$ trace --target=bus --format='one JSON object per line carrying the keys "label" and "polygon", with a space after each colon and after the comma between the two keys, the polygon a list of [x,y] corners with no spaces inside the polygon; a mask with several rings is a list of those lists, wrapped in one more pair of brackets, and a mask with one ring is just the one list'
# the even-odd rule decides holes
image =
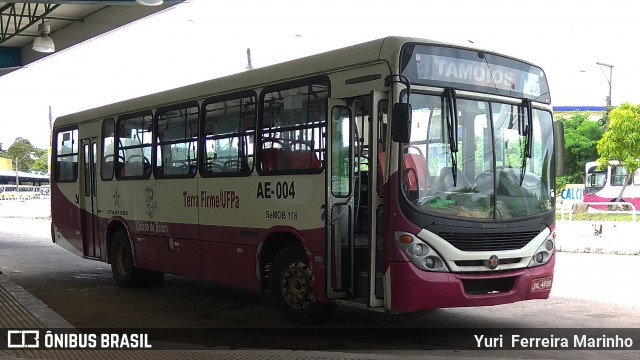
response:
{"label": "bus", "polygon": [[525,61],[487,51],[413,38],[389,37],[59,117],[54,123],[51,189],[53,242],[85,258],[110,263],[115,282],[122,287],[158,285],[166,273],[269,293],[277,312],[292,323],[314,323],[327,317],[339,303],[392,313],[405,313],[445,307],[487,306],[548,297],[552,286],[555,257],[555,176],[562,172],[563,133],[561,124],[554,124],[547,79],[542,69]]}
{"label": "bus", "polygon": [[38,198],[39,190],[39,186],[27,185],[21,185],[17,186],[14,184],[9,185],[0,185],[0,200],[29,200],[33,199]]}
{"label": "bus", "polygon": [[[636,209],[640,209],[640,170],[636,170],[631,178],[629,178],[629,173],[619,161],[609,161],[606,169],[599,169],[599,162],[595,161],[590,161],[585,164],[585,184],[584,203],[603,202],[616,202],[626,182],[627,184],[621,197],[620,202],[625,202],[633,204]],[[608,207],[595,205],[589,207],[597,210],[601,210]]]}
{"label": "bus", "polygon": [[16,172],[12,170],[6,170],[0,169],[0,185],[15,185],[17,180],[18,184],[25,185],[40,186],[44,184],[49,184],[49,180],[50,176],[47,174],[41,174],[37,173],[25,172],[19,171],[16,175]]}

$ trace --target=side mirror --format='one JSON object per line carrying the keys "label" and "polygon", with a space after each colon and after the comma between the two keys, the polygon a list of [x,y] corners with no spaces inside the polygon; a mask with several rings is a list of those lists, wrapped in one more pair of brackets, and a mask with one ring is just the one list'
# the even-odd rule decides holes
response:
{"label": "side mirror", "polygon": [[554,121],[553,126],[554,142],[555,164],[555,177],[563,176],[565,173],[565,153],[564,130],[564,126],[562,122],[558,121]]}
{"label": "side mirror", "polygon": [[411,121],[412,109],[411,104],[407,103],[396,103],[393,108],[392,115],[392,125],[391,130],[392,134],[392,140],[397,142],[406,143],[410,142],[411,128]]}

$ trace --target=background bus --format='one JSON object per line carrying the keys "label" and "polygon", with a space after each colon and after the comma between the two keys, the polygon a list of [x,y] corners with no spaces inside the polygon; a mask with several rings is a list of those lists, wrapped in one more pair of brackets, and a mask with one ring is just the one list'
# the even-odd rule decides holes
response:
{"label": "background bus", "polygon": [[[622,165],[619,161],[610,161],[608,167],[605,169],[598,170],[599,163],[596,161],[586,162],[585,169],[585,186],[584,203],[597,202],[615,202],[619,196],[629,175]],[[635,208],[640,210],[640,170],[637,170],[633,175],[624,190],[620,202],[628,202],[634,204]],[[595,205],[589,207],[596,209],[603,208]]]}
{"label": "background bus", "polygon": [[290,322],[307,323],[320,320],[340,303],[397,313],[447,307],[495,305],[550,296],[555,258],[555,175],[561,172],[562,128],[554,129],[547,81],[543,71],[532,64],[497,54],[423,40],[391,37],[60,117],[54,123],[51,193],[53,242],[81,256],[110,263],[116,284],[125,287],[159,284],[166,272],[270,293],[276,310]]}
{"label": "background bus", "polygon": [[0,200],[29,200],[39,198],[40,192],[40,187],[31,185],[0,185]]}

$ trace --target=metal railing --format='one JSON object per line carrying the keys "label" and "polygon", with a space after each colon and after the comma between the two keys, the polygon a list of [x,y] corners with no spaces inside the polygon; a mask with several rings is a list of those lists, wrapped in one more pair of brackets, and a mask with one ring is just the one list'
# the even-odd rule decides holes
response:
{"label": "metal railing", "polygon": [[[568,220],[573,220],[573,213],[574,215],[576,205],[586,205],[587,211],[589,207],[593,205],[600,206],[607,206],[607,210],[596,209],[598,213],[623,214],[631,214],[632,218],[632,222],[636,222],[638,212],[635,205],[633,203],[625,202],[590,202],[586,203],[581,203],[573,204],[572,208],[567,208],[565,207],[556,209],[556,213],[561,215],[561,220],[564,220],[564,215],[568,213]],[[617,209],[610,210],[611,207],[618,207],[620,206],[628,206],[632,210],[615,210]]]}

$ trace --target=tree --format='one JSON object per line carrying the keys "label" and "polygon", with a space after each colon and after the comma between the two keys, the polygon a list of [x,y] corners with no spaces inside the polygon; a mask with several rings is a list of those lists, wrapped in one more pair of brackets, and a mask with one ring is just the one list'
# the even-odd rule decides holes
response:
{"label": "tree", "polygon": [[31,144],[29,140],[18,137],[14,142],[6,151],[6,155],[13,160],[14,164],[18,169],[20,171],[27,171],[30,169],[33,162],[32,155],[35,151],[35,147]]}
{"label": "tree", "polygon": [[558,120],[563,122],[564,126],[565,148],[565,175],[558,178],[557,187],[560,188],[567,184],[574,183],[583,183],[585,174],[585,163],[598,158],[598,153],[596,149],[597,142],[603,137],[604,131],[597,121],[590,121],[587,113],[575,112],[568,118],[560,117]]}
{"label": "tree", "polygon": [[640,167],[640,105],[632,105],[628,103],[624,103],[619,107],[611,111],[609,118],[610,121],[608,130],[597,144],[597,149],[599,156],[598,161],[601,167],[607,167],[610,160],[617,160],[621,162],[628,174],[620,193],[615,201],[620,201],[626,187],[632,180],[634,172]]}
{"label": "tree", "polygon": [[17,138],[13,144],[5,151],[0,147],[0,157],[10,158],[15,164],[17,159],[18,170],[28,172],[48,173],[48,149],[39,149],[32,145],[29,140],[22,138]]}
{"label": "tree", "polygon": [[43,149],[36,149],[33,158],[33,162],[29,170],[30,172],[34,172],[46,174],[49,170],[48,151]]}

